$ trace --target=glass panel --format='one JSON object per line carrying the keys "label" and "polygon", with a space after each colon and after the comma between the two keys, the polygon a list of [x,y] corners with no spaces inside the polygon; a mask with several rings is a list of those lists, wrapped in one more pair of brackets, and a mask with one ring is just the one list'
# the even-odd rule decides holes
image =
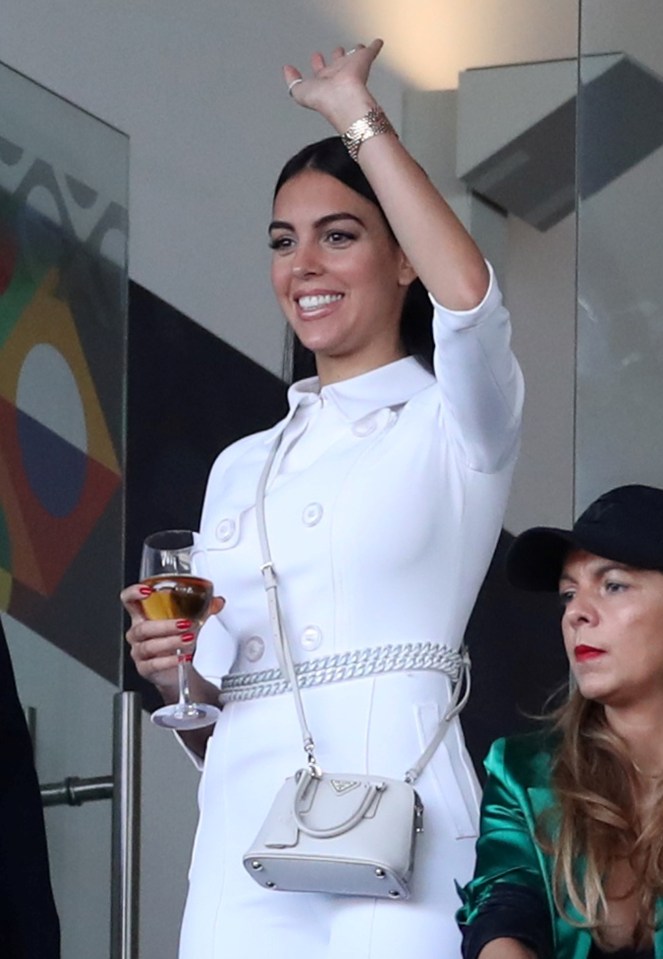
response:
{"label": "glass panel", "polygon": [[578,175],[580,196],[578,226],[578,310],[575,508],[580,511],[599,493],[621,483],[640,482],[663,486],[663,417],[663,246],[660,240],[663,203],[663,5],[649,0],[583,0],[581,7],[581,48],[578,126]]}
{"label": "glass panel", "polygon": [[[126,340],[128,137],[1,64],[2,88],[0,143],[0,602],[22,702],[34,710],[35,759],[41,783],[60,782],[69,777],[111,776],[112,698],[120,683],[122,616],[116,596],[122,585],[125,344]],[[109,949],[110,801],[45,810],[54,890],[62,924],[63,954],[71,959],[107,959]]]}

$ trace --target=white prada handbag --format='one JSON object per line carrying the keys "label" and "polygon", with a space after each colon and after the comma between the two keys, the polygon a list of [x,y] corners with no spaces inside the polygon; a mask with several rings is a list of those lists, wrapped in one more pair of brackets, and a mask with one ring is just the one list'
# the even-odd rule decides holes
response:
{"label": "white prada handbag", "polygon": [[264,514],[264,489],[278,445],[276,440],[259,482],[256,504],[258,529],[263,557],[262,571],[268,602],[270,619],[282,668],[292,689],[308,764],[286,779],[278,792],[265,821],[242,861],[249,875],[262,886],[270,890],[305,891],[406,900],[410,897],[410,882],[414,866],[416,838],[423,828],[423,805],[413,785],[443,739],[451,720],[461,711],[469,695],[469,659],[465,651],[459,657],[461,667],[448,710],[428,748],[401,781],[368,774],[322,772],[315,756],[315,745],[307,725],[291,652],[282,627],[274,568],[269,551]]}

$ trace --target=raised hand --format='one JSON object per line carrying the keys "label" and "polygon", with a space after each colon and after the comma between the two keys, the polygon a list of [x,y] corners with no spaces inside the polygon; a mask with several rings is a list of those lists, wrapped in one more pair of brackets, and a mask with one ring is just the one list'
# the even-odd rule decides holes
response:
{"label": "raised hand", "polygon": [[283,68],[284,80],[292,97],[300,105],[317,111],[329,121],[340,132],[344,132],[348,125],[373,106],[375,102],[368,91],[366,85],[372,65],[382,48],[383,40],[375,39],[367,46],[359,44],[349,52],[339,46],[332,53],[328,63],[321,52],[314,52],[310,59],[311,75],[306,78],[296,66],[288,65]]}

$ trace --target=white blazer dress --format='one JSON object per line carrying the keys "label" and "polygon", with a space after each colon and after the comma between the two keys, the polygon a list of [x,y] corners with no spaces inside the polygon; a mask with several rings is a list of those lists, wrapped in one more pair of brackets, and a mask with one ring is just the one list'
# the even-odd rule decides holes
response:
{"label": "white blazer dress", "polygon": [[[521,373],[510,348],[510,323],[492,273],[484,302],[469,312],[451,312],[434,303],[435,377],[410,356],[349,380],[320,388],[317,377],[290,387],[288,416],[270,430],[249,436],[223,451],[212,468],[202,510],[200,538],[217,594],[226,597],[225,609],[201,630],[194,661],[198,671],[218,684],[224,674],[271,670],[278,666],[269,625],[255,518],[256,485],[275,436],[283,434],[265,497],[266,521],[286,630],[296,663],[387,644],[439,642],[457,650],[499,534],[518,447],[523,388]],[[193,850],[179,959],[429,959],[459,955],[455,885],[471,879],[478,822],[479,789],[457,719],[416,785],[425,807],[424,831],[418,841],[412,899],[406,902],[263,890],[247,875],[241,862],[284,779],[305,762],[291,693],[226,704],[208,745],[199,790],[200,817]],[[449,703],[451,682],[442,671],[380,673],[301,691],[322,768],[400,778],[425,749]]]}

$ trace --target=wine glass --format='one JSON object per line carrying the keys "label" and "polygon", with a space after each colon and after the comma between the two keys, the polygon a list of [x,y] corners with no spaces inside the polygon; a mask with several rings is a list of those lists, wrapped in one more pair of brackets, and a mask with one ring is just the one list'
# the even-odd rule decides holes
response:
{"label": "wine glass", "polygon": [[[192,622],[191,630],[196,636],[205,619],[213,597],[213,583],[194,571],[194,565],[200,567],[204,553],[195,550],[195,536],[189,530],[164,530],[150,535],[144,541],[140,571],[140,581],[152,588],[150,595],[142,599],[142,606],[146,617],[151,620],[184,618]],[[188,683],[189,659],[188,652],[178,649],[178,675],[179,697],[177,703],[159,708],[150,717],[156,725],[181,730],[189,730],[213,724],[220,716],[220,709],[210,704],[191,702]]]}

